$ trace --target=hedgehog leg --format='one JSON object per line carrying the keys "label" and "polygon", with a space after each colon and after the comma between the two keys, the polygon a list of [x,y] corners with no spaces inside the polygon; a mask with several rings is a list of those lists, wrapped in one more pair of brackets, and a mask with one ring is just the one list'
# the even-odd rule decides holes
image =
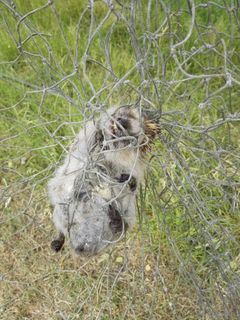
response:
{"label": "hedgehog leg", "polygon": [[110,227],[112,230],[114,234],[121,232],[122,232],[123,226],[123,221],[121,216],[119,212],[114,206],[110,204],[108,210],[108,215],[110,219],[110,224],[109,222]]}
{"label": "hedgehog leg", "polygon": [[128,174],[124,174],[126,173],[122,174],[121,173],[120,179],[119,177],[118,182],[122,183],[128,180],[130,181],[128,182],[128,183],[131,191],[133,192],[135,191],[137,187],[137,183],[136,178],[132,176],[130,179],[130,180],[129,179],[130,175]]}
{"label": "hedgehog leg", "polygon": [[117,234],[122,232],[124,227],[125,232],[127,228],[127,225],[122,218],[119,212],[115,207],[114,205],[109,205],[108,214],[108,215],[110,219],[110,224],[109,222],[110,227],[114,234]]}
{"label": "hedgehog leg", "polygon": [[65,239],[65,237],[63,233],[61,232],[60,231],[58,238],[54,240],[51,242],[51,246],[52,250],[56,252],[60,251],[63,246]]}

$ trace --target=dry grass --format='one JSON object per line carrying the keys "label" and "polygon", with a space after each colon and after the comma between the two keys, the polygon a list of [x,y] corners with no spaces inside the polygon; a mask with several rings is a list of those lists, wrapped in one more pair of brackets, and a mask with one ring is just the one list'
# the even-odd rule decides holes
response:
{"label": "dry grass", "polygon": [[[53,233],[51,218],[51,209],[46,201],[44,193],[36,193],[30,207],[28,203],[29,199],[29,191],[26,190],[14,197],[3,211],[2,221],[3,217],[7,223],[1,225],[1,234],[4,234],[4,240],[1,244],[1,293],[2,319],[47,319],[159,319],[160,315],[162,319],[196,319],[198,309],[194,295],[190,287],[183,283],[174,267],[176,263],[165,248],[156,248],[156,244],[151,244],[151,239],[144,231],[134,230],[126,241],[121,242],[114,250],[109,250],[93,259],[75,257],[67,244],[60,254],[53,253],[49,246]],[[28,207],[24,216],[20,211]]]}

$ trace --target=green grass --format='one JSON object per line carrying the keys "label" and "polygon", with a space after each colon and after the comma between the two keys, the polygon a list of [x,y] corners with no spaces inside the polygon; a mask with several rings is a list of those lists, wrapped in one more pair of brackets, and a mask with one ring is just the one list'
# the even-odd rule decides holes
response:
{"label": "green grass", "polygon": [[[129,8],[130,1],[125,1],[123,7],[114,1],[115,11],[110,13],[104,1],[94,1],[93,18],[91,25],[91,11],[85,9],[89,1],[59,1],[29,16],[18,25],[18,19],[9,8],[1,2],[0,81],[0,142],[1,178],[0,182],[1,200],[1,263],[0,272],[4,280],[0,301],[4,319],[180,319],[237,319],[239,314],[235,307],[238,295],[233,289],[240,276],[239,244],[240,238],[239,193],[239,121],[227,121],[220,126],[209,130],[207,128],[239,112],[239,31],[237,11],[223,9],[213,3],[208,7],[198,6],[203,1],[196,1],[196,23],[190,37],[183,46],[178,48],[176,57],[186,73],[195,76],[219,74],[230,74],[237,81],[226,87],[226,76],[207,78],[192,78],[183,73],[171,52],[171,45],[179,42],[187,35],[191,21],[187,2],[179,6],[178,2],[164,1],[170,12],[166,21],[164,7],[152,0],[150,12],[147,2],[141,1],[136,7],[136,18],[132,25]],[[46,183],[57,164],[63,157],[75,134],[83,124],[84,118],[99,114],[98,107],[135,102],[140,93],[164,112],[160,122],[162,133],[160,140],[156,141],[145,182],[138,195],[139,216],[138,223],[127,239],[105,254],[89,260],[73,257],[67,246],[60,255],[54,255],[48,247],[54,233],[46,191]],[[46,4],[46,0],[24,1],[17,0],[15,11],[22,15]],[[108,17],[86,51],[89,38],[106,16]],[[135,63],[145,57],[143,65],[145,83]],[[135,30],[137,46],[130,34],[131,28]],[[133,70],[119,83],[129,70]],[[21,51],[17,47],[21,41]]]}

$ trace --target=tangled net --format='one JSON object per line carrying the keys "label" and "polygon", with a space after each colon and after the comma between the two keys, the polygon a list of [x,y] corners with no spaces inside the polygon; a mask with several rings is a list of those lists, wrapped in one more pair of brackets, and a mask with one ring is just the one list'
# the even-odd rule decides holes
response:
{"label": "tangled net", "polygon": [[[80,1],[73,0],[63,3],[55,1],[14,1],[0,0],[0,8],[2,33],[0,46],[1,82],[1,138],[0,142],[1,172],[1,256],[3,261],[0,270],[4,290],[0,301],[4,319],[18,318],[49,319],[57,316],[62,319],[176,319],[240,319],[240,261],[239,168],[240,164],[239,143],[239,88],[240,84],[239,5],[237,1],[215,1],[190,0],[173,2],[160,0],[139,1]],[[149,153],[147,175],[138,195],[138,221],[134,230],[111,251],[92,259],[73,258],[67,249],[60,255],[54,255],[48,247],[52,237],[51,209],[47,200],[46,185],[54,170],[64,157],[74,136],[90,120],[95,119],[111,105],[133,104],[160,114],[161,135]]]}

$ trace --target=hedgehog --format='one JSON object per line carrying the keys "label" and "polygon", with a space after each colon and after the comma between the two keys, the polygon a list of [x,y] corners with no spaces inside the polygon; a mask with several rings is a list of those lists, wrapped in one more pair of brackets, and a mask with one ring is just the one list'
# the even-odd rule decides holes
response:
{"label": "hedgehog", "polygon": [[101,114],[98,120],[87,122],[77,135],[63,163],[56,171],[54,177],[48,182],[48,193],[50,201],[54,208],[53,213],[53,221],[58,232],[58,237],[51,244],[52,249],[57,252],[62,248],[65,238],[69,239],[70,244],[76,254],[88,256],[96,255],[108,246],[117,242],[134,226],[136,218],[136,198],[137,190],[144,176],[145,166],[144,158],[152,143],[159,133],[158,121],[150,119],[140,112],[139,108],[130,106],[111,107]]}

